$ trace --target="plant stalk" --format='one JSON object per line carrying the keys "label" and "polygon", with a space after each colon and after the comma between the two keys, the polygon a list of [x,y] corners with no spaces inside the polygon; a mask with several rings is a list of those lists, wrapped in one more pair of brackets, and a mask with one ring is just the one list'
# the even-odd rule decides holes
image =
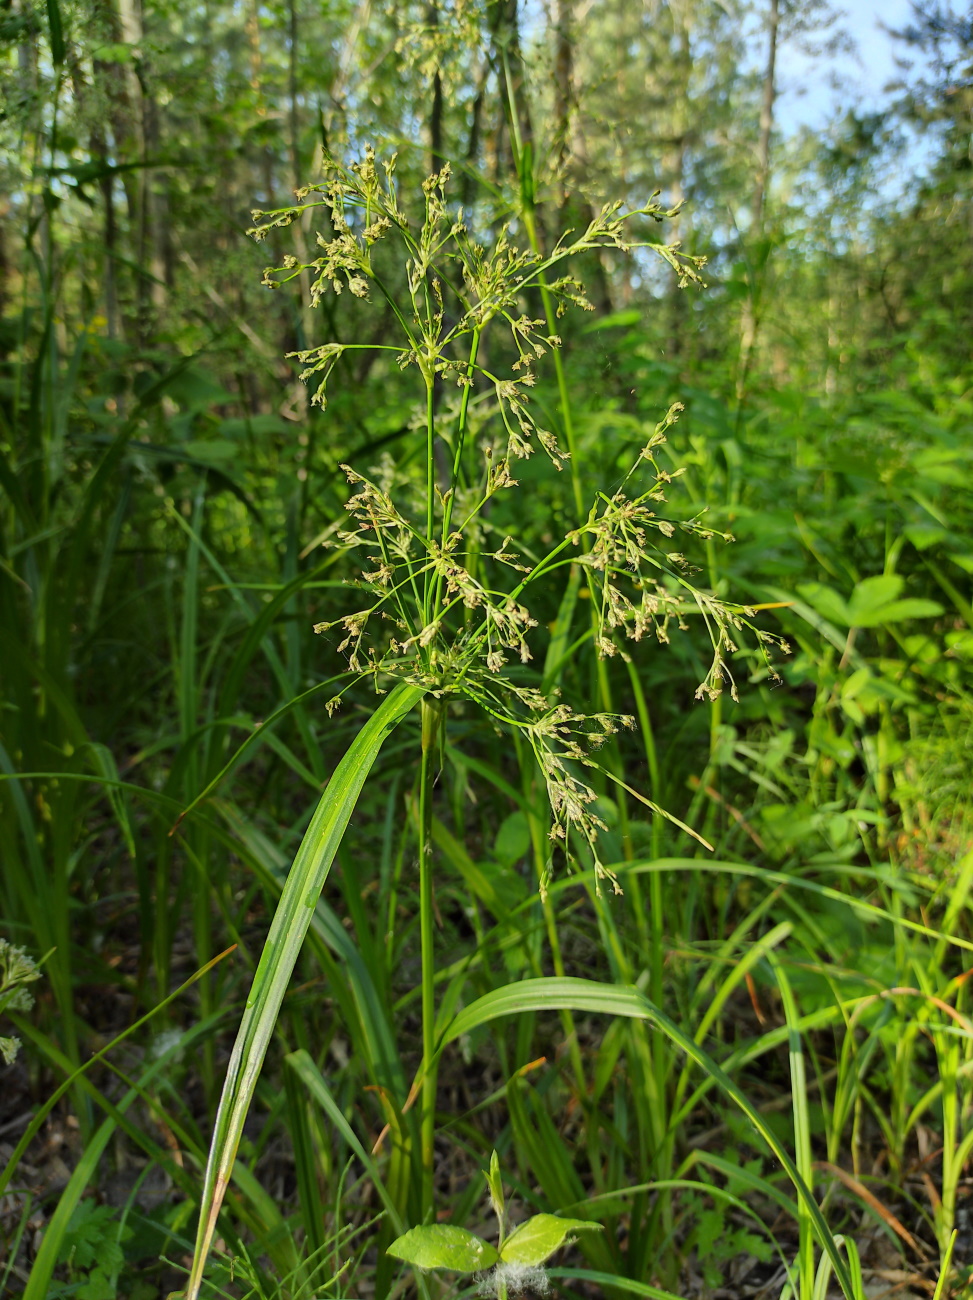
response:
{"label": "plant stalk", "polygon": [[418,817],[421,971],[422,1053],[422,1086],[420,1132],[422,1181],[421,1208],[424,1219],[433,1208],[433,1177],[437,1070],[435,1050],[435,947],[432,858],[432,791],[435,777],[434,766],[437,743],[442,722],[442,703],[424,697],[421,706],[421,754]]}

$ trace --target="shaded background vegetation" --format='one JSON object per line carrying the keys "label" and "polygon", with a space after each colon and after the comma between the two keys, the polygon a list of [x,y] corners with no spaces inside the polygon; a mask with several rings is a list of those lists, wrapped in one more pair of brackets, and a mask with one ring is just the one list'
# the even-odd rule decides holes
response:
{"label": "shaded background vegetation", "polygon": [[[973,301],[971,17],[920,4],[900,48],[921,58],[879,116],[849,110],[825,132],[782,136],[775,126],[776,58],[786,43],[828,38],[824,8],[615,2],[180,4],[12,0],[1,8],[0,301],[0,915],[4,937],[46,960],[33,1011],[12,1014],[26,1047],[4,1075],[0,1120],[7,1184],[1,1206],[6,1294],[153,1297],[180,1283],[224,1061],[281,880],[322,786],[370,707],[367,684],[328,717],[337,637],[313,638],[312,625],[358,607],[344,554],[321,546],[341,523],[347,487],[339,464],[414,463],[414,393],[386,354],[354,352],[338,363],[326,412],[311,407],[288,353],[334,338],[384,342],[391,327],[381,308],[332,297],[311,311],[302,278],[273,293],[260,283],[263,263],[313,255],[314,226],[298,223],[257,248],[246,236],[251,209],[275,209],[321,172],[322,157],[398,152],[402,194],[450,159],[453,197],[481,230],[522,235],[525,148],[543,244],[586,223],[605,201],[686,203],[655,235],[707,259],[707,289],[682,288],[643,253],[579,266],[595,314],[566,316],[561,330],[577,446],[590,482],[609,492],[670,402],[687,407],[668,440],[681,503],[737,538],[690,554],[701,587],[753,605],[792,645],[779,685],[743,650],[735,667],[740,698],[693,702],[707,655],[697,631],[610,662],[613,699],[642,725],[613,755],[618,771],[746,871],[718,875],[678,829],[603,791],[606,862],[669,862],[666,872],[632,873],[614,906],[574,879],[545,914],[535,896],[540,791],[527,760],[472,712],[455,709],[437,805],[441,984],[460,998],[548,970],[645,984],[794,1139],[781,987],[766,952],[779,946],[806,1025],[815,1178],[838,1231],[859,1232],[874,1272],[931,1278],[957,1225],[956,1287],[971,1256],[964,1178],[970,1110],[969,927],[973,524],[970,509]],[[469,1037],[440,1081],[438,1204],[460,1224],[483,1211],[478,1173],[494,1144],[522,1204],[609,1219],[610,1232],[584,1251],[595,1270],[689,1294],[773,1277],[771,1239],[792,1255],[766,1151],[711,1094],[686,1107],[688,1075],[665,1043],[601,1021],[526,1017]],[[403,1104],[417,1056],[413,737],[391,742],[340,856],[251,1119],[222,1239],[238,1270],[215,1264],[214,1282],[238,1294],[323,1294],[327,1277],[387,1294],[395,1280],[366,1172],[282,1060],[304,1048],[368,1149]],[[64,1078],[232,942],[238,950],[71,1086],[24,1153],[15,1147],[31,1116]],[[517,524],[540,547],[574,512],[569,483],[536,458],[525,463]],[[558,664],[556,679],[573,702],[595,695],[593,663],[579,651]],[[255,742],[195,817],[173,823],[252,735]],[[535,401],[555,426],[566,417],[551,374],[542,372]],[[554,598],[538,629],[535,658],[542,666],[559,611]],[[769,1235],[708,1186],[749,1198]],[[273,730],[258,723],[297,700]]]}

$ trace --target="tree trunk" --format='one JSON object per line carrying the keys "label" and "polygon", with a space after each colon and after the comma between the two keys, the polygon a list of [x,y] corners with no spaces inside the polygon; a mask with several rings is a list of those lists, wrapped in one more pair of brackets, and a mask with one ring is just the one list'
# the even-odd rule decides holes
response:
{"label": "tree trunk", "polygon": [[775,75],[778,31],[779,25],[779,0],[770,0],[768,23],[768,53],[763,90],[758,147],[758,167],[753,202],[753,221],[755,230],[762,231],[763,213],[766,191],[769,181],[771,140],[776,92]]}
{"label": "tree trunk", "polygon": [[[153,92],[152,71],[144,52],[139,67],[143,150],[142,195],[142,233],[140,262],[143,266],[147,263],[149,274],[149,297],[153,317],[157,318],[165,307],[168,291],[172,286],[174,274],[174,255],[170,231],[168,183],[166,173],[147,165],[162,153],[162,132],[160,108]],[[144,11],[141,29],[144,40]]]}
{"label": "tree trunk", "polygon": [[465,157],[465,167],[462,179],[462,203],[465,210],[470,211],[475,201],[476,191],[475,170],[479,154],[486,86],[489,69],[487,58],[481,57],[476,72],[474,97],[472,106],[468,142]]}
{"label": "tree trunk", "polygon": [[[768,19],[768,50],[761,108],[755,183],[752,206],[752,244],[763,260],[762,242],[766,193],[769,184],[771,143],[776,87],[775,80],[777,45],[779,22],[779,0],[770,0]],[[742,403],[746,390],[759,323],[758,305],[760,293],[758,277],[763,278],[763,264],[759,269],[751,263],[749,271],[749,293],[742,310],[740,358],[737,385],[737,401]]]}
{"label": "tree trunk", "polygon": [[[692,69],[688,16],[672,8],[673,20],[679,26],[675,33],[677,46],[674,62],[674,105],[671,134],[663,160],[663,168],[670,207],[679,207],[685,200],[685,173],[688,138],[689,86]],[[675,362],[684,352],[684,336],[686,327],[684,290],[680,288],[678,274],[671,270],[668,291],[668,329],[667,356]],[[672,242],[684,242],[687,232],[688,218],[682,214],[673,219],[668,235]]]}
{"label": "tree trunk", "polygon": [[[304,184],[300,148],[298,53],[299,49],[299,26],[296,0],[288,0],[288,128],[292,183],[295,191]],[[311,335],[310,278],[308,271],[302,270],[298,279],[299,295],[295,303],[298,325],[298,348],[308,348]],[[302,264],[307,264],[310,260],[303,221],[299,220],[293,227],[293,236],[296,253]],[[303,385],[300,390],[306,395]]]}
{"label": "tree trunk", "polygon": [[[441,71],[437,59],[432,78],[430,111],[428,123],[429,164],[428,169],[430,175],[439,171],[443,164],[443,122],[444,108],[443,85]],[[434,34],[439,29],[439,11],[436,3],[430,3],[427,8],[426,17],[428,27]]]}
{"label": "tree trunk", "polygon": [[[557,0],[554,12],[554,137],[555,165],[560,184],[558,208],[558,226],[561,230],[587,225],[599,214],[585,190],[585,181],[590,170],[589,158],[579,110],[579,97],[575,55],[575,31],[576,23],[575,0]],[[605,315],[613,311],[605,254],[598,252],[591,257],[592,279],[591,297],[599,313]]]}
{"label": "tree trunk", "polygon": [[[558,175],[563,178],[570,154],[570,144],[572,111],[575,105],[574,62],[574,0],[555,0],[553,16],[555,40],[554,75],[554,153],[555,165]],[[568,187],[565,179],[562,183],[563,205],[567,200]]]}

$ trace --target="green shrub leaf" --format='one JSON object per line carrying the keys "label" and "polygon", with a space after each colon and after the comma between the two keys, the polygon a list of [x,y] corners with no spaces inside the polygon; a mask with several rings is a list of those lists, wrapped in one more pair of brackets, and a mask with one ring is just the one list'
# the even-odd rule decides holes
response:
{"label": "green shrub leaf", "polygon": [[433,1224],[414,1228],[398,1238],[388,1248],[388,1254],[421,1269],[445,1269],[462,1273],[472,1273],[491,1268],[501,1258],[494,1247],[467,1230],[457,1226],[444,1224]]}
{"label": "green shrub leaf", "polygon": [[515,1230],[505,1242],[500,1252],[500,1257],[504,1263],[532,1266],[540,1265],[579,1231],[602,1230],[603,1225],[585,1220],[560,1218],[549,1214],[540,1214],[531,1218]]}

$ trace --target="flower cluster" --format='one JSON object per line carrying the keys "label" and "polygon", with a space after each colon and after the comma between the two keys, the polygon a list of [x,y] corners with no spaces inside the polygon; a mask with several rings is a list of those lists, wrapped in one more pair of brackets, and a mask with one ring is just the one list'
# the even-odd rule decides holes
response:
{"label": "flower cluster", "polygon": [[[9,1011],[25,1012],[31,1009],[34,999],[26,985],[40,978],[40,973],[34,960],[22,949],[11,945],[8,941],[0,939],[0,1014]],[[11,1065],[15,1059],[20,1046],[20,1040],[14,1036],[0,1036],[0,1055],[6,1065]]]}
{"label": "flower cluster", "polygon": [[[414,229],[398,201],[394,156],[380,168],[368,148],[362,160],[348,169],[329,159],[323,182],[298,191],[296,207],[254,214],[256,239],[295,220],[322,220],[315,259],[305,264],[290,256],[265,272],[265,283],[276,286],[307,275],[313,306],[329,293],[382,298],[402,337],[395,344],[331,342],[296,353],[315,403],[324,407],[330,375],[345,353],[365,348],[389,351],[400,368],[418,370],[427,399],[413,426],[426,437],[425,488],[387,462],[367,471],[342,465],[353,491],[345,506],[348,523],[326,543],[367,556],[355,585],[369,596],[361,608],[316,625],[316,632],[330,633],[352,672],[371,675],[378,690],[395,678],[420,684],[434,696],[465,696],[529,742],[548,793],[552,842],[570,854],[573,842],[588,845],[598,880],[617,884],[598,859],[598,835],[605,829],[584,771],[596,765],[591,753],[632,720],[607,713],[587,715],[523,682],[536,622],[529,609],[530,589],[566,564],[580,564],[591,598],[593,644],[602,657],[619,653],[619,639],[668,641],[672,625],[685,629],[687,613],[701,611],[713,641],[714,659],[700,690],[713,695],[729,679],[726,658],[736,650],[732,633],[748,623],[751,612],[695,590],[685,558],[669,544],[678,531],[708,539],[716,534],[698,518],[669,518],[665,489],[682,471],[664,468],[656,456],[682,407],[675,404],[656,427],[615,492],[598,495],[586,520],[566,532],[543,556],[523,560],[509,535],[491,549],[488,503],[518,484],[511,465],[542,449],[559,470],[569,455],[554,432],[538,423],[530,401],[538,364],[562,342],[549,323],[571,306],[590,309],[582,286],[563,266],[578,254],[604,248],[630,249],[626,233],[632,215],[661,219],[666,213],[653,203],[633,214],[608,204],[581,233],[560,238],[549,255],[517,247],[507,226],[489,244],[475,235],[449,199],[449,165],[424,181],[422,225]],[[487,364],[481,343],[487,330],[505,336],[512,359],[506,371]],[[686,279],[698,278],[699,263],[664,245],[647,245]],[[395,279],[376,246],[398,242],[402,264]],[[538,289],[549,306],[540,320],[527,309]],[[446,380],[456,384],[451,401],[442,392]]]}

